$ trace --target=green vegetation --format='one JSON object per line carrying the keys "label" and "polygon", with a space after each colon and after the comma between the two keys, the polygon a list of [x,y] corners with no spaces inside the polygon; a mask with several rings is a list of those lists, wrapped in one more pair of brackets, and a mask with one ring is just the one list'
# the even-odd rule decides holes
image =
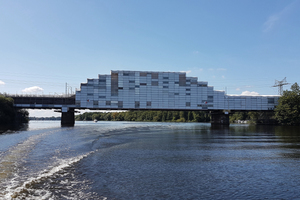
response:
{"label": "green vegetation", "polygon": [[28,111],[24,110],[18,110],[13,107],[13,102],[14,102],[12,98],[8,98],[4,96],[0,95],[0,125],[7,125],[5,126],[11,125],[15,123],[22,122],[20,123],[27,122],[28,122]]}
{"label": "green vegetation", "polygon": [[1,125],[5,125],[14,121],[15,115],[15,113],[13,105],[13,99],[11,98],[7,98],[3,96],[0,96],[0,123]]}
{"label": "green vegetation", "polygon": [[[103,121],[137,121],[160,122],[210,122],[210,114],[206,112],[202,111],[128,111],[124,112],[88,112],[75,116],[75,120],[80,121],[90,121],[94,120]],[[274,116],[274,112],[256,112],[250,111],[252,112],[236,112],[230,116],[230,123],[234,123],[238,120],[247,120],[251,123],[256,124],[275,124]]]}
{"label": "green vegetation", "polygon": [[248,112],[235,112],[234,114],[230,115],[230,123],[233,123],[239,120],[250,120],[250,116],[249,116]]}
{"label": "green vegetation", "polygon": [[250,111],[248,112],[237,112],[233,113],[230,117],[230,123],[234,123],[239,120],[247,120],[249,123],[254,124],[277,124],[277,122],[274,116],[274,112],[270,111],[266,112],[267,111],[260,111],[258,112]]}
{"label": "green vegetation", "polygon": [[278,105],[275,110],[275,117],[281,125],[300,125],[300,89],[299,84],[295,83],[291,86],[291,90],[289,92],[288,90],[284,91],[282,96],[280,97]]}
{"label": "green vegetation", "polygon": [[210,116],[208,113],[201,111],[127,111],[125,112],[88,112],[78,115],[75,116],[75,120],[82,121],[100,120],[109,121],[138,121],[161,122],[209,122],[210,120]]}
{"label": "green vegetation", "polygon": [[291,86],[291,90],[287,90],[283,92],[283,94],[279,99],[278,105],[276,106],[275,111],[276,112],[237,112],[230,116],[230,121],[231,123],[237,120],[250,120],[250,123],[261,124],[270,124],[293,125],[300,125],[300,89],[299,84],[295,83]]}
{"label": "green vegetation", "polygon": [[51,116],[53,117],[29,117],[29,120],[42,120],[40,121],[49,120],[53,121],[56,120],[61,120],[61,117],[57,117]]}

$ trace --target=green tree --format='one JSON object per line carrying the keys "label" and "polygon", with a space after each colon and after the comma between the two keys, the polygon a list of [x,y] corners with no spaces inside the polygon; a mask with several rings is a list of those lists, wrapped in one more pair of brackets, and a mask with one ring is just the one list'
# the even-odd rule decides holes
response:
{"label": "green tree", "polygon": [[13,102],[14,102],[12,98],[8,98],[3,96],[0,96],[0,124],[4,125],[9,124],[13,122],[15,117],[15,111],[14,113]]}
{"label": "green tree", "polygon": [[230,122],[233,122],[237,120],[249,120],[250,118],[249,113],[253,115],[250,116],[254,116],[256,114],[249,112],[250,113],[246,112],[236,112],[230,116]]}
{"label": "green tree", "polygon": [[136,119],[136,115],[135,111],[129,111],[128,113],[127,111],[124,117],[124,120],[127,121],[135,121]]}
{"label": "green tree", "polygon": [[27,123],[28,121],[28,115],[29,115],[28,111],[14,108],[14,100],[11,98],[0,95],[0,125],[7,125],[9,126],[14,124],[23,123]]}
{"label": "green tree", "polygon": [[165,122],[167,118],[167,112],[166,111],[162,111],[162,120],[160,121]]}
{"label": "green tree", "polygon": [[283,92],[283,94],[279,99],[278,105],[275,110],[275,117],[278,121],[280,124],[291,125],[300,125],[300,88],[298,84],[294,83],[291,87],[290,91],[287,90]]}
{"label": "green tree", "polygon": [[210,117],[208,113],[201,111],[150,111],[147,110],[143,111],[136,111],[114,112],[110,112],[106,113],[104,112],[84,113],[80,115],[76,115],[74,119],[79,120],[90,121],[95,119],[100,120],[111,121],[143,121],[166,122],[171,122],[169,121],[176,122],[206,122],[210,120]]}
{"label": "green tree", "polygon": [[29,119],[29,113],[28,111],[24,109],[19,109],[21,110],[17,110],[15,118],[16,117],[17,119],[15,120],[19,123],[28,123]]}
{"label": "green tree", "polygon": [[194,116],[192,111],[188,111],[188,121],[193,121],[194,120]]}
{"label": "green tree", "polygon": [[195,122],[200,122],[201,117],[200,116],[198,111],[193,111],[192,114],[193,112],[193,117]]}
{"label": "green tree", "polygon": [[99,114],[96,113],[92,114],[92,120],[98,120],[98,115]]}
{"label": "green tree", "polygon": [[178,111],[174,111],[173,116],[173,120],[171,121],[175,121],[180,118],[179,112]]}

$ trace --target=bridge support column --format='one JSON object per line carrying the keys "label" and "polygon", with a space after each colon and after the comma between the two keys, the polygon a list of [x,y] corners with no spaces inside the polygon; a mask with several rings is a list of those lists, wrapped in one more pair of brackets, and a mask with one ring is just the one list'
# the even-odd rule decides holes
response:
{"label": "bridge support column", "polygon": [[228,112],[218,111],[212,111],[211,114],[211,125],[228,125],[228,127],[230,123],[229,120],[229,114]]}
{"label": "bridge support column", "polygon": [[72,108],[62,108],[61,121],[61,126],[64,127],[70,127],[74,126],[75,122],[75,120],[74,109]]}

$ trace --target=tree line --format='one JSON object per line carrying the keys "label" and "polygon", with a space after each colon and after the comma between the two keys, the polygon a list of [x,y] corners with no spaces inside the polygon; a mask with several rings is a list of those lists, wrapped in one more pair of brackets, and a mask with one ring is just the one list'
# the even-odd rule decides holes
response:
{"label": "tree line", "polygon": [[114,112],[88,112],[78,115],[75,116],[75,120],[84,121],[98,120],[101,121],[137,121],[160,122],[209,122],[210,120],[210,114],[202,111],[147,111],[149,110],[145,111],[139,110],[141,111],[136,111]]}
{"label": "tree line", "polygon": [[9,126],[18,123],[24,123],[28,122],[28,115],[29,115],[28,111],[22,109],[18,109],[14,108],[13,103],[14,105],[14,100],[11,98],[0,95],[0,125],[4,125]]}
{"label": "tree line", "polygon": [[290,90],[285,90],[280,98],[277,106],[275,110],[275,117],[277,121],[278,119],[279,124],[286,125],[300,125],[300,88],[297,82],[292,85]]}
{"label": "tree line", "polygon": [[[75,120],[80,121],[91,121],[95,120],[100,121],[137,121],[160,122],[210,122],[211,118],[210,113],[202,111],[127,111],[123,112],[88,112],[75,116]],[[270,112],[266,113],[267,112],[236,112],[230,115],[230,123],[234,123],[238,120],[247,120],[251,123],[258,124],[276,124],[274,117],[274,113]]]}
{"label": "tree line", "polygon": [[61,117],[57,117],[51,116],[53,117],[29,117],[29,120],[42,120],[40,121],[47,120],[52,120],[53,121],[57,120],[61,120]]}
{"label": "tree line", "polygon": [[278,124],[278,122],[275,118],[275,115],[273,111],[250,111],[248,112],[234,112],[234,113],[230,115],[230,123],[235,123],[239,120],[245,121],[245,120],[252,124]]}

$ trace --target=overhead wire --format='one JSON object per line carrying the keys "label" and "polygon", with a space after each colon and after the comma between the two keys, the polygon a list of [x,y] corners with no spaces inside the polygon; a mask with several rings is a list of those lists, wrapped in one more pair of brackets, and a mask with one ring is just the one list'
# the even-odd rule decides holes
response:
{"label": "overhead wire", "polygon": [[[93,78],[93,77],[83,77],[79,75],[72,74],[64,75],[60,74],[56,75],[51,74],[25,73],[27,72],[21,73],[5,72],[0,74],[0,80],[10,84],[17,85],[27,85],[29,84],[37,86],[58,87],[63,87],[64,89],[66,83],[71,86],[75,89],[80,87],[80,83],[84,83],[87,78]],[[230,78],[230,83],[228,83],[228,79],[221,79],[214,78],[216,79],[209,78],[208,84],[216,88],[226,88],[231,90],[235,90],[238,88],[249,88],[249,90],[252,88],[260,89],[265,88],[277,90],[277,88],[272,87],[274,82],[270,82],[270,84],[266,83],[266,79],[267,80],[272,78],[267,77],[261,78],[263,77],[246,77],[242,78],[238,77],[236,78]],[[198,77],[198,81],[206,81],[205,78]],[[188,73],[186,77],[190,77]],[[97,74],[94,78],[98,76]],[[248,83],[251,82],[251,84]]]}

